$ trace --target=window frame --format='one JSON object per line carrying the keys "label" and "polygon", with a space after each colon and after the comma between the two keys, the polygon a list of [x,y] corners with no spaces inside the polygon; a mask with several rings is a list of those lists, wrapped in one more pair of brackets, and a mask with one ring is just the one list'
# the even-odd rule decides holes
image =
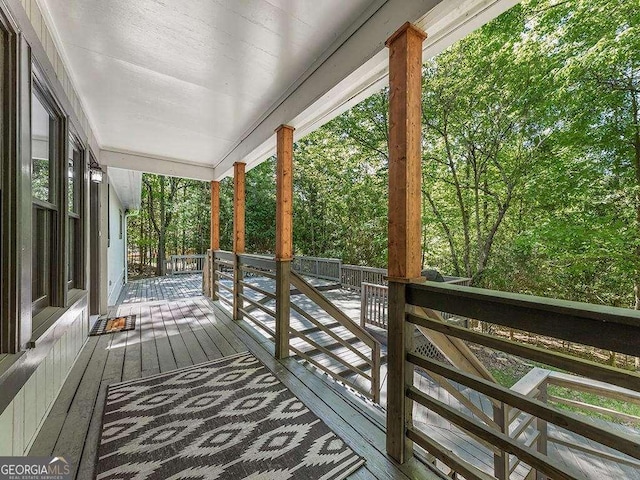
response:
{"label": "window frame", "polygon": [[[50,116],[49,147],[50,188],[49,201],[38,199],[31,195],[33,221],[32,226],[36,226],[36,216],[39,210],[45,210],[49,212],[50,220],[50,242],[48,246],[48,250],[45,254],[50,263],[49,272],[45,272],[48,288],[46,294],[35,299],[32,293],[32,331],[36,331],[40,327],[44,320],[37,317],[48,307],[65,307],[67,303],[67,294],[66,275],[67,263],[66,258],[67,218],[66,214],[67,182],[64,174],[67,161],[67,118],[44,79],[44,75],[36,62],[32,60],[31,91],[30,102],[35,96]],[[36,278],[38,265],[31,264],[32,285]],[[32,248],[34,248],[35,235],[32,235]],[[31,166],[33,169],[33,154],[31,154]],[[33,109],[32,104],[29,109],[32,115]],[[28,124],[32,125],[32,116]]]}
{"label": "window frame", "polygon": [[[69,202],[70,192],[68,186],[70,182],[66,181],[65,207],[67,220],[67,225],[65,233],[66,270],[65,281],[66,279],[67,297],[70,291],[75,289],[84,290],[85,278],[85,271],[84,267],[85,259],[85,217],[84,213],[85,199],[86,148],[72,128],[69,128],[67,139],[67,150],[64,163],[68,167],[69,156],[77,150],[78,156],[74,160],[74,187],[73,210],[69,210]],[[73,255],[73,272],[69,272],[71,255],[69,249],[72,241],[74,242]],[[71,225],[75,225],[73,238],[70,234]]]}
{"label": "window frame", "polygon": [[0,49],[0,83],[2,87],[0,95],[0,298],[0,353],[14,353],[20,350],[19,327],[20,318],[15,314],[19,306],[19,299],[15,293],[20,280],[20,273],[17,268],[20,251],[16,230],[20,224],[20,217],[16,200],[18,190],[16,173],[20,172],[18,148],[18,141],[16,134],[18,127],[18,80],[19,76],[18,33],[17,25],[5,14],[4,9],[0,9],[0,41],[2,45]]}

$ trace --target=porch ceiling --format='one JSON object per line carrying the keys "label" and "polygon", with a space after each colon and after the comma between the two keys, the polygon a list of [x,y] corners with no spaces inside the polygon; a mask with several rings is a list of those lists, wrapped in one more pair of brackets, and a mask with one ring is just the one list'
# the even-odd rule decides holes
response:
{"label": "porch ceiling", "polygon": [[129,210],[139,210],[141,203],[142,179],[142,173],[137,171],[125,170],[117,168],[109,168],[108,173],[109,179],[119,198],[124,209]]}
{"label": "porch ceiling", "polygon": [[388,65],[384,42],[404,21],[415,21],[430,34],[425,47],[425,56],[433,55],[514,4],[519,0],[332,0],[249,0],[245,1],[161,0],[38,0],[42,8],[83,103],[101,150],[100,161],[114,167],[208,180],[226,176],[236,160],[255,165],[274,153],[274,128],[286,122],[296,127],[296,139],[310,132],[384,85]]}
{"label": "porch ceiling", "polygon": [[234,147],[248,129],[363,12],[378,0],[275,0],[225,1],[182,0],[176,1],[138,0],[42,0],[53,23],[101,148],[212,166]]}

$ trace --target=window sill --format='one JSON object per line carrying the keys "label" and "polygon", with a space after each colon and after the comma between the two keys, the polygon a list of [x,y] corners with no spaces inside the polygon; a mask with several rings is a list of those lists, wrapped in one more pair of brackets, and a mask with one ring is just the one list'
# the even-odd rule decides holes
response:
{"label": "window sill", "polygon": [[48,338],[56,328],[58,320],[66,314],[71,311],[78,308],[79,303],[88,296],[88,292],[84,290],[76,290],[69,291],[68,303],[68,307],[47,307],[42,311],[32,318],[32,324],[37,326],[32,332],[31,338],[27,345],[28,348],[35,348],[44,339]]}

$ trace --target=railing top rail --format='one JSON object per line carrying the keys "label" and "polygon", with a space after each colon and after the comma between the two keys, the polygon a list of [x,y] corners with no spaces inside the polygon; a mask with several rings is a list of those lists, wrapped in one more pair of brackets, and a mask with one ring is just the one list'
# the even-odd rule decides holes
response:
{"label": "railing top rail", "polygon": [[272,270],[276,270],[276,263],[275,258],[261,255],[245,254],[239,254],[238,256],[241,265],[251,266],[263,269]]}
{"label": "railing top rail", "polygon": [[298,255],[294,256],[294,259],[309,259],[309,260],[330,262],[337,263],[341,263],[342,261],[337,258],[323,257],[305,256]]}
{"label": "railing top rail", "polygon": [[632,310],[507,292],[502,292],[444,283],[427,282],[423,283],[412,283],[407,286],[407,303],[460,315],[505,326],[618,352],[636,356],[640,355],[640,312]]}
{"label": "railing top rail", "polygon": [[549,371],[548,376],[548,380],[552,383],[569,384],[575,387],[584,387],[593,391],[597,390],[598,395],[605,396],[613,395],[618,397],[620,396],[624,397],[626,401],[640,404],[640,384],[637,391],[631,390],[626,388],[614,385],[589,378],[585,378],[565,373],[553,371]]}
{"label": "railing top rail", "polygon": [[314,287],[309,284],[298,274],[294,270],[291,273],[291,283],[303,293],[311,300],[322,308],[338,322],[356,336],[368,346],[372,348],[376,345],[380,345],[378,340],[366,330],[352,320],[331,302],[320,294]]}
{"label": "railing top rail", "polygon": [[195,258],[206,258],[206,254],[187,254],[183,255],[172,255],[170,256],[172,259],[176,259]]}
{"label": "railing top rail", "polygon": [[514,384],[510,389],[523,395],[528,395],[537,390],[540,385],[546,381],[551,371],[543,368],[535,367]]}
{"label": "railing top rail", "polygon": [[[408,289],[409,303],[424,306],[420,301],[424,302],[425,296],[433,296],[441,298],[450,297],[469,299],[507,305],[517,308],[527,308],[561,314],[594,319],[619,324],[625,324],[640,328],[640,311],[623,308],[572,301],[515,293],[498,291],[438,282],[427,282],[423,283],[410,283]],[[490,317],[491,313],[485,316]]]}
{"label": "railing top rail", "polygon": [[472,279],[469,277],[459,277],[447,275],[443,275],[444,281],[444,283],[453,283],[470,282]]}
{"label": "railing top rail", "polygon": [[233,252],[221,250],[216,250],[212,253],[214,253],[214,257],[229,261],[234,261],[234,256]]}
{"label": "railing top rail", "polygon": [[387,269],[381,268],[362,266],[357,265],[343,264],[342,266],[344,270],[345,269],[361,270],[374,272],[379,273],[387,273]]}
{"label": "railing top rail", "polygon": [[275,260],[275,257],[273,256],[261,254],[241,253],[237,255],[242,258],[249,258],[249,259],[253,258],[258,259]]}
{"label": "railing top rail", "polygon": [[363,288],[366,287],[379,289],[384,290],[388,290],[388,286],[386,285],[375,284],[367,282],[362,282],[361,285]]}

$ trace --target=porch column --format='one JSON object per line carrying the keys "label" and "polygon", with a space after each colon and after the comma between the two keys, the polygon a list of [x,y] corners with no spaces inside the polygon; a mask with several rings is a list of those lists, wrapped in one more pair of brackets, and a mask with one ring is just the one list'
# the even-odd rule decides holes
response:
{"label": "porch column", "polygon": [[387,453],[401,464],[412,456],[412,443],[406,437],[406,426],[412,422],[412,402],[405,397],[406,386],[413,384],[413,369],[406,363],[406,352],[411,346],[413,339],[413,327],[405,322],[405,290],[407,283],[420,278],[421,272],[421,89],[422,43],[426,36],[424,32],[410,23],[406,23],[386,41],[389,51],[389,167],[388,266],[389,288],[388,335],[387,437]]}
{"label": "porch column", "polygon": [[211,181],[210,184],[211,208],[210,223],[211,223],[210,234],[210,250],[219,250],[220,246],[220,181]]}
{"label": "porch column", "polygon": [[210,251],[207,258],[207,274],[205,277],[207,285],[205,285],[206,295],[217,301],[216,277],[215,258],[215,251],[220,249],[220,181],[210,181],[210,188],[211,211],[210,216]]}
{"label": "porch column", "polygon": [[243,276],[240,267],[240,263],[239,254],[245,253],[245,170],[246,164],[238,162],[234,164],[234,198],[233,221],[233,251],[235,255],[234,270],[233,307],[233,320],[239,320],[243,317],[240,309],[244,307],[241,295],[243,291],[241,283]]}
{"label": "porch column", "polygon": [[276,202],[276,303],[275,354],[276,358],[281,359],[289,356],[290,289],[290,280],[291,262],[293,255],[293,184],[292,180],[293,170],[293,126],[282,125],[276,130],[277,142]]}

